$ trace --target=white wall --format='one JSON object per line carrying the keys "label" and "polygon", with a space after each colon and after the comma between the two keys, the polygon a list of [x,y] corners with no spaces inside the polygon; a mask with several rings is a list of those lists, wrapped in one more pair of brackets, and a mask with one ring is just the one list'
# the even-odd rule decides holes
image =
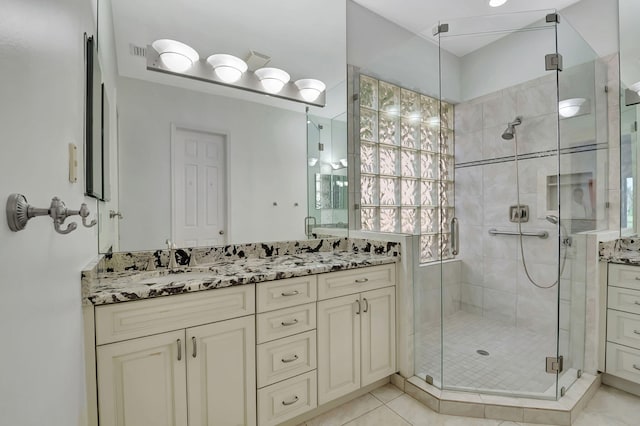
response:
{"label": "white wall", "polygon": [[[347,1],[347,63],[361,68],[362,72],[367,73],[373,76],[434,97],[439,97],[440,92],[439,77],[439,50],[437,45],[426,40],[351,1]],[[443,69],[448,71],[442,75],[442,95],[444,99],[454,102],[460,101],[460,59],[447,52],[442,52]]]}
{"label": "white wall", "polygon": [[[523,83],[548,74],[544,67],[544,55],[556,52],[556,35],[553,27],[540,30],[514,33],[469,54],[461,58],[461,100],[466,101],[508,87]],[[618,51],[617,0],[583,0],[561,11],[561,22],[558,27],[558,50],[563,56],[565,69]],[[560,74],[561,81],[565,75]]]}
{"label": "white wall", "polygon": [[228,134],[230,161],[228,167],[231,228],[228,232],[229,242],[248,242],[303,239],[307,197],[305,180],[306,172],[306,121],[302,105],[299,113],[254,103],[121,77],[118,84],[119,134],[120,208],[124,216],[120,223],[120,250],[137,250],[162,248],[171,231],[170,129],[172,123],[202,129],[210,129]]}
{"label": "white wall", "polygon": [[[14,233],[7,228],[3,214],[0,227],[0,342],[0,423],[4,425],[39,425],[66,426],[79,424],[85,410],[80,283],[80,271],[97,253],[97,230],[80,227],[67,236],[55,233],[50,218],[34,218],[22,232]],[[2,137],[0,199],[3,204],[10,193],[21,192],[37,207],[47,207],[55,194],[66,202],[68,207],[77,209],[82,202],[87,202],[94,216],[97,202],[84,198],[84,178],[72,185],[68,180],[68,143],[75,143],[79,146],[80,171],[82,167],[84,78],[83,33],[93,27],[89,2],[80,0],[2,0],[0,19],[0,126]]]}

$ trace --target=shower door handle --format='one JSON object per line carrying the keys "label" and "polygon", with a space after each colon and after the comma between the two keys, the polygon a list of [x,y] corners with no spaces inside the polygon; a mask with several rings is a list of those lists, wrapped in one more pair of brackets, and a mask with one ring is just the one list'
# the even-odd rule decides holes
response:
{"label": "shower door handle", "polygon": [[459,222],[457,218],[453,217],[451,221],[451,249],[452,255],[456,256],[457,255],[459,254]]}

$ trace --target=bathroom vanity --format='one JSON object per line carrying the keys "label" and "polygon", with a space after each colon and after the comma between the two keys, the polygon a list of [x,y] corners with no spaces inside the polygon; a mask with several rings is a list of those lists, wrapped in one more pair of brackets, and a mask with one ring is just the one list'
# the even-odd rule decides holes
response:
{"label": "bathroom vanity", "polygon": [[396,372],[396,257],[385,253],[331,251],[255,257],[244,257],[170,270],[140,271],[86,272],[83,287],[86,303],[86,334],[94,339],[96,384],[99,425],[276,425],[382,380]]}

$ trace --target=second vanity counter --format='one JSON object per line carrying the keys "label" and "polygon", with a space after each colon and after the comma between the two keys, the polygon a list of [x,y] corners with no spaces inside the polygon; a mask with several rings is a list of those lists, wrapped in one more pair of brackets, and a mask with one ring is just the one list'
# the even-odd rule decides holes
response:
{"label": "second vanity counter", "polygon": [[328,252],[304,253],[261,257],[249,257],[238,259],[222,260],[193,267],[180,267],[173,270],[163,268],[153,271],[134,271],[112,272],[97,275],[91,279],[83,279],[83,294],[86,295],[85,302],[95,305],[100,305],[215,289],[239,285],[290,278],[385,264],[396,263],[397,257],[388,255],[347,251],[332,251]]}

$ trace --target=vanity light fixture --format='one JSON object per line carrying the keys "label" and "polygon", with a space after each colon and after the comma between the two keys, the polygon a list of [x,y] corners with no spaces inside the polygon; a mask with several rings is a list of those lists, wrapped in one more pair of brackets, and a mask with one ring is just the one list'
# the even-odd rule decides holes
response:
{"label": "vanity light fixture", "polygon": [[301,96],[306,100],[311,102],[317,99],[322,92],[326,89],[326,85],[322,81],[315,79],[300,79],[294,82],[299,90]]}
{"label": "vanity light fixture", "polygon": [[559,115],[564,118],[568,118],[576,116],[580,111],[581,107],[585,104],[586,100],[585,98],[570,98],[572,99],[561,100],[559,103]]}
{"label": "vanity light fixture", "polygon": [[281,69],[269,67],[261,68],[254,72],[260,81],[264,90],[270,93],[275,94],[281,91],[285,84],[289,82],[290,78],[289,74]]}
{"label": "vanity light fixture", "polygon": [[170,71],[183,72],[191,68],[193,64],[199,60],[199,55],[193,48],[183,43],[169,39],[161,39],[153,42],[152,47],[157,51],[160,56],[161,61]]}
{"label": "vanity light fixture", "polygon": [[197,53],[188,46],[173,40],[164,39],[156,41],[146,49],[146,69],[152,71],[195,80],[202,82],[216,84],[260,94],[265,94],[278,98],[324,108],[326,101],[326,87],[323,82],[313,79],[301,79],[294,83],[287,72],[277,68],[263,67],[254,71],[245,61],[229,54],[214,54],[205,59],[200,59]]}
{"label": "vanity light fixture", "polygon": [[212,66],[217,77],[227,83],[233,83],[239,80],[247,70],[248,66],[243,60],[235,56],[227,54],[215,54],[207,57],[207,62]]}
{"label": "vanity light fixture", "polygon": [[493,7],[498,7],[503,5],[509,0],[490,0],[489,3],[490,6]]}

